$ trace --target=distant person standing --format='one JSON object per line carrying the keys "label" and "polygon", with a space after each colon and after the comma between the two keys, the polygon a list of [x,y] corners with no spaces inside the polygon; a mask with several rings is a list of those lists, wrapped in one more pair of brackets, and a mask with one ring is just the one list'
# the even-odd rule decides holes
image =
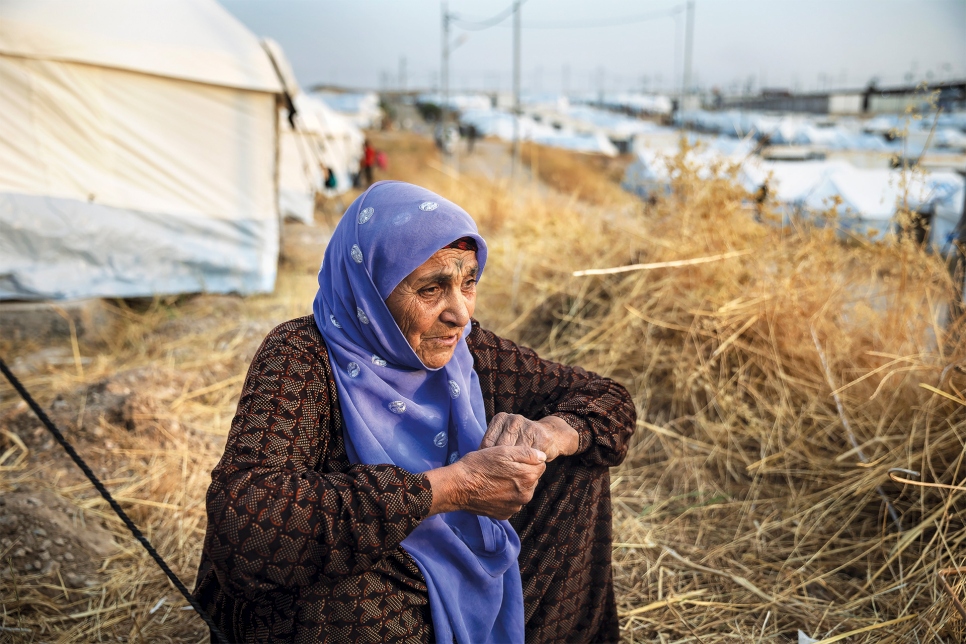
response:
{"label": "distant person standing", "polygon": [[362,159],[360,161],[360,168],[356,183],[356,187],[361,187],[363,174],[365,175],[366,187],[371,186],[374,180],[373,175],[373,170],[376,163],[376,151],[371,145],[367,138],[364,142]]}
{"label": "distant person standing", "polygon": [[472,154],[474,150],[476,140],[477,140],[479,133],[475,125],[471,123],[467,128],[467,145],[468,153]]}
{"label": "distant person standing", "polygon": [[756,222],[760,223],[764,221],[764,208],[769,195],[769,188],[767,178],[762,184],[754,196],[755,202],[755,213],[754,218]]}
{"label": "distant person standing", "polygon": [[335,190],[337,187],[337,180],[335,175],[331,168],[327,167],[323,165],[322,167],[323,173],[325,177],[324,183],[324,187],[329,190]]}

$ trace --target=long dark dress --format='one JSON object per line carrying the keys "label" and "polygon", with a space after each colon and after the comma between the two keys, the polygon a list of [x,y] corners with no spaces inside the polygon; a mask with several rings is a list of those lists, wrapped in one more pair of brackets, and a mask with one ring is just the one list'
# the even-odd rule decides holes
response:
{"label": "long dark dress", "polygon": [[[429,512],[433,495],[427,478],[392,465],[349,465],[344,448],[340,406],[325,344],[311,316],[281,324],[268,335],[252,361],[222,459],[213,471],[207,498],[208,525],[195,593],[232,642],[434,642],[426,585],[412,558],[398,545]],[[621,463],[635,423],[635,408],[626,390],[617,383],[581,369],[540,359],[536,354],[484,330],[475,322],[467,340],[481,384],[488,421],[497,412],[517,413],[533,419],[557,414],[579,432],[579,453],[550,462],[531,502],[510,520],[523,542],[519,560],[523,585],[527,642],[613,642],[619,639],[611,569],[611,514],[608,467]]]}

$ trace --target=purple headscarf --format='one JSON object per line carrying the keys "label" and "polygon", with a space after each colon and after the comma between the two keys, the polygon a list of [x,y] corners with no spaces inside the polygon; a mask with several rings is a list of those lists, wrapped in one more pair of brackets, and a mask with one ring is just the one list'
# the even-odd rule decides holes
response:
{"label": "purple headscarf", "polygon": [[[398,283],[443,247],[465,236],[475,240],[481,276],[488,252],[473,220],[462,208],[425,189],[407,183],[383,181],[373,185],[350,205],[330,240],[319,275],[319,290],[314,301],[314,316],[329,351],[343,416],[345,444],[350,463],[393,464],[416,474],[457,461],[460,456],[478,449],[486,428],[482,393],[465,338],[460,340],[451,360],[440,369],[428,369],[414,352],[384,302]],[[423,574],[427,584],[436,641],[468,644],[524,641],[522,585],[518,566],[519,538],[508,522],[459,511],[431,516],[423,521],[402,543]]]}

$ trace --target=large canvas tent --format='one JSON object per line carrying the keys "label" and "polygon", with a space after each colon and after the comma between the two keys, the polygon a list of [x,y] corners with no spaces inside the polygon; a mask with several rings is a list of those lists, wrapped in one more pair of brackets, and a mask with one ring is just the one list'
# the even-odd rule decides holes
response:
{"label": "large canvas tent", "polygon": [[104,296],[122,297],[181,292],[259,292],[273,289],[278,255],[278,214],[276,206],[277,102],[282,86],[257,38],[213,0],[8,0],[0,5],[0,299],[53,299]]}

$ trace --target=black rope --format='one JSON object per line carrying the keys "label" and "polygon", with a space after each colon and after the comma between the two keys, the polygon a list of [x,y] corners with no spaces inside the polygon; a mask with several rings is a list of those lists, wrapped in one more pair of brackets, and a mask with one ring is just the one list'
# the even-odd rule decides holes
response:
{"label": "black rope", "polygon": [[118,504],[107,489],[47,415],[0,357],[0,370],[58,442],[87,477],[101,495],[167,576],[209,628],[213,639],[221,644],[230,644],[212,619],[173,572],[158,552]]}

